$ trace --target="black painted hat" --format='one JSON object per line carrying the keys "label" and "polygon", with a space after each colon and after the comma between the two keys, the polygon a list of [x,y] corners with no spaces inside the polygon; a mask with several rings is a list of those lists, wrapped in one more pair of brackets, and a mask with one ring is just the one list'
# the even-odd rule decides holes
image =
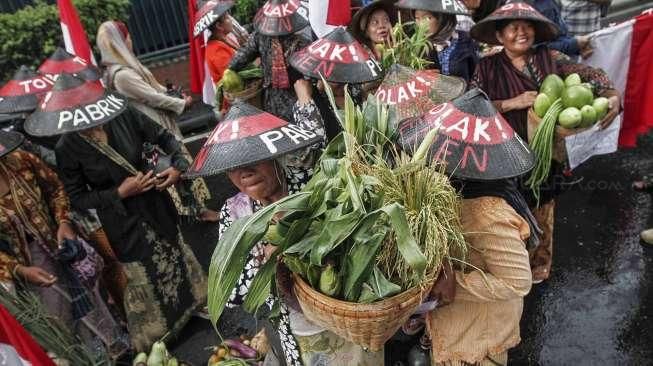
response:
{"label": "black painted hat", "polygon": [[532,22],[535,28],[535,44],[555,40],[560,32],[557,25],[540,13],[528,3],[518,1],[516,2],[511,2],[498,8],[488,16],[474,25],[470,31],[470,35],[478,41],[493,45],[499,45],[500,43],[496,37],[497,23],[506,20],[524,20]]}
{"label": "black painted hat", "polygon": [[447,172],[457,178],[469,180],[496,180],[520,176],[531,170],[535,163],[535,157],[526,144],[514,131],[507,122],[496,110],[493,104],[480,89],[473,89],[451,102],[440,104],[422,116],[404,120],[400,125],[398,131],[398,142],[404,151],[412,152],[420,145],[428,131],[438,128],[439,132],[429,151],[427,158],[445,163]]}
{"label": "black painted hat", "polygon": [[255,16],[253,21],[254,29],[261,34],[269,36],[279,36],[288,35],[300,31],[309,25],[308,10],[300,0],[268,0],[259,10]]}
{"label": "black painted hat", "polygon": [[328,82],[343,83],[362,83],[380,79],[383,75],[383,71],[380,65],[352,35],[343,27],[338,27],[323,38],[317,40],[303,49],[291,55],[288,63],[304,75],[312,78],[319,79],[321,74]]}
{"label": "black painted hat", "polygon": [[469,15],[470,12],[462,2],[458,0],[400,0],[395,4],[399,8],[414,10],[423,10],[435,13],[457,14],[464,15]]}
{"label": "black painted hat", "polygon": [[193,163],[184,175],[184,178],[193,178],[218,174],[228,170],[247,166],[282,156],[288,153],[320,142],[321,137],[294,124],[289,123],[271,114],[262,111],[247,103],[239,102],[231,106],[231,107],[223,122],[218,124],[196,156]]}
{"label": "black painted hat", "polygon": [[399,122],[407,118],[420,116],[429,111],[438,104],[446,102],[458,97],[463,94],[466,88],[466,82],[461,78],[443,75],[431,70],[415,70],[395,63],[387,72],[385,77],[376,92],[376,97],[395,111],[397,121],[391,121],[394,129]]}
{"label": "black painted hat", "polygon": [[220,0],[210,0],[201,4],[201,6],[196,13],[194,18],[193,37],[197,37],[202,34],[204,30],[208,29],[224,14],[234,5],[234,1]]}
{"label": "black painted hat", "polygon": [[101,125],[119,116],[127,107],[127,99],[119,94],[106,90],[99,82],[88,81],[78,76],[64,73],[59,76],[52,90],[46,94],[36,111],[26,120],[24,127],[26,132],[34,136],[53,136],[83,130]]}
{"label": "black painted hat", "polygon": [[101,79],[102,75],[101,71],[96,67],[87,63],[86,61],[74,55],[69,53],[61,47],[58,47],[52,55],[42,63],[38,70],[42,74],[47,75],[54,79],[54,76],[63,73],[76,74],[87,80],[93,81]]}
{"label": "black painted hat", "polygon": [[20,146],[24,141],[24,137],[21,133],[0,130],[0,157],[4,156],[11,152]]}
{"label": "black painted hat", "polygon": [[31,112],[37,107],[40,97],[49,91],[53,86],[55,82],[53,77],[42,75],[32,70],[25,66],[21,66],[11,79],[0,89],[0,113],[5,114],[13,114],[18,113]]}

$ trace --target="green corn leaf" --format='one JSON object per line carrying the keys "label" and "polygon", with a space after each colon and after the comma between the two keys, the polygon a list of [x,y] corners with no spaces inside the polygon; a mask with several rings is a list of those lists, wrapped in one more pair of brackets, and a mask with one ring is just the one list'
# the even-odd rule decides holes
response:
{"label": "green corn leaf", "polygon": [[343,277],[344,283],[343,294],[346,301],[355,301],[359,298],[362,287],[363,281],[369,277],[378,252],[387,233],[388,228],[378,225],[374,226],[381,212],[380,211],[373,215],[368,215],[352,235],[353,244],[348,254],[344,260]]}
{"label": "green corn leaf", "polygon": [[279,252],[275,251],[271,257],[267,261],[259,270],[256,274],[251,283],[248,293],[244,299],[243,307],[247,312],[254,313],[262,306],[270,295],[271,285],[276,273],[277,265],[277,257]]}
{"label": "green corn leaf", "polygon": [[320,235],[321,231],[309,231],[302,239],[291,245],[283,253],[290,254],[298,254],[301,256],[305,256],[313,247],[317,241]]}
{"label": "green corn leaf", "polygon": [[288,269],[292,272],[297,274],[301,276],[302,278],[307,279],[308,269],[308,264],[300,259],[297,255],[292,255],[284,254],[283,259],[284,263]]}
{"label": "green corn leaf", "polygon": [[373,271],[373,275],[369,282],[375,294],[377,294],[381,298],[388,298],[392,296],[401,292],[401,287],[398,285],[391,282],[385,277],[380,269],[376,266],[374,266]]}
{"label": "green corn leaf", "polygon": [[388,215],[392,227],[395,232],[396,240],[398,249],[404,259],[415,273],[416,278],[423,278],[426,265],[426,258],[420,249],[411,231],[406,218],[404,207],[397,203],[393,203],[380,208]]}
{"label": "green corn leaf", "polygon": [[[321,266],[325,257],[333,250],[341,244],[345,239],[349,237],[363,216],[361,212],[357,211],[353,211],[343,215],[339,215],[337,209],[327,211],[328,218],[325,221],[324,227],[310,253],[310,262],[312,265]],[[342,212],[342,205],[339,205],[340,212]]]}
{"label": "green corn leaf", "polygon": [[247,255],[253,246],[261,240],[268,228],[270,220],[275,213],[278,207],[298,207],[302,201],[306,202],[310,193],[300,193],[284,198],[276,203],[263,208],[249,217],[235,221],[220,239],[214,251],[209,268],[208,289],[208,309],[212,323],[215,325],[219,319],[226,303],[242,271]]}

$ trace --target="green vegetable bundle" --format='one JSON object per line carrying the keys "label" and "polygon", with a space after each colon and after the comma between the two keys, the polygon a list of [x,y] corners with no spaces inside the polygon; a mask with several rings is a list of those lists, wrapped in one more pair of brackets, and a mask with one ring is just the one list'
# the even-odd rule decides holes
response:
{"label": "green vegetable bundle", "polygon": [[[424,70],[431,62],[425,59],[426,56],[433,47],[428,36],[428,27],[425,23],[413,22],[404,24],[399,20],[392,29],[391,36],[392,41],[390,47],[386,47],[382,45],[377,45],[382,56],[381,63],[384,69],[389,69],[392,65],[397,64],[409,67],[416,70]],[[415,30],[411,36],[406,33],[406,28],[411,26]]]}
{"label": "green vegetable bundle", "polygon": [[20,291],[16,293],[10,292],[0,283],[0,302],[47,352],[54,353],[58,358],[68,360],[71,365],[91,366],[100,365],[107,365],[111,363],[106,356],[94,354],[91,350],[87,348],[81,340],[71,333],[69,328],[58,319],[49,315],[37,297],[29,291]]}
{"label": "green vegetable bundle", "polygon": [[222,105],[224,97],[224,92],[232,93],[242,91],[245,87],[248,81],[255,79],[261,79],[263,75],[262,69],[254,64],[250,64],[242,70],[238,72],[234,72],[233,70],[227,69],[223,75],[222,79],[216,84],[216,105],[219,109]]}
{"label": "green vegetable bundle", "polygon": [[[209,311],[212,321],[217,321],[244,265],[247,254],[256,243],[266,238],[279,247],[254,277],[244,303],[246,311],[254,311],[263,304],[272,290],[277,264],[282,261],[293,272],[301,276],[314,288],[331,297],[351,302],[368,303],[392,296],[413,287],[422,285],[435,278],[444,260],[450,255],[462,260],[466,251],[460,221],[460,200],[440,167],[425,165],[424,154],[417,154],[414,160],[395,150],[391,141],[394,131],[389,130],[387,109],[371,97],[361,108],[356,106],[346,93],[344,112],[340,120],[344,131],[327,146],[312,178],[302,191],[263,208],[251,216],[234,222],[221,239],[214,253],[209,270]],[[418,151],[426,151],[435,137],[435,131],[425,141]],[[274,223],[270,221],[279,214],[284,215]],[[333,95],[327,90],[334,107]]]}

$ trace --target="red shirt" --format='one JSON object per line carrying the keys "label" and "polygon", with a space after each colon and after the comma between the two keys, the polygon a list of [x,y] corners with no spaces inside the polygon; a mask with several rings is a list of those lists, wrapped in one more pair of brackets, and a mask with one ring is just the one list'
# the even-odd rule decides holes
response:
{"label": "red shirt", "polygon": [[235,53],[235,50],[225,42],[218,40],[209,40],[206,47],[205,54],[205,59],[214,84],[220,81],[232,58]]}

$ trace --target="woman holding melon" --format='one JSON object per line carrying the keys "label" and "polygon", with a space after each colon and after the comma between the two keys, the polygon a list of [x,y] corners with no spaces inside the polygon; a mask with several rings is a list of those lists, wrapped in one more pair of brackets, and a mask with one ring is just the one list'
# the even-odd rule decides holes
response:
{"label": "woman holding melon", "polygon": [[[551,74],[556,74],[564,78],[575,73],[590,84],[595,94],[608,99],[608,111],[598,123],[602,129],[608,127],[619,113],[620,107],[620,98],[606,74],[602,70],[575,63],[566,56],[539,44],[555,39],[558,30],[555,25],[525,2],[513,2],[499,8],[485,19],[475,25],[471,31],[472,37],[481,42],[503,46],[503,51],[481,59],[471,82],[485,91],[498,109],[521,137],[527,141],[527,112],[533,105],[546,77]],[[540,189],[539,206],[533,211],[544,233],[541,244],[530,253],[534,283],[548,279],[552,260],[552,249],[555,188],[552,184],[553,180],[549,179],[548,189]],[[552,165],[552,171],[560,170],[560,166]],[[536,206],[536,200],[532,201],[532,207]],[[555,174],[548,174],[551,179]]]}

